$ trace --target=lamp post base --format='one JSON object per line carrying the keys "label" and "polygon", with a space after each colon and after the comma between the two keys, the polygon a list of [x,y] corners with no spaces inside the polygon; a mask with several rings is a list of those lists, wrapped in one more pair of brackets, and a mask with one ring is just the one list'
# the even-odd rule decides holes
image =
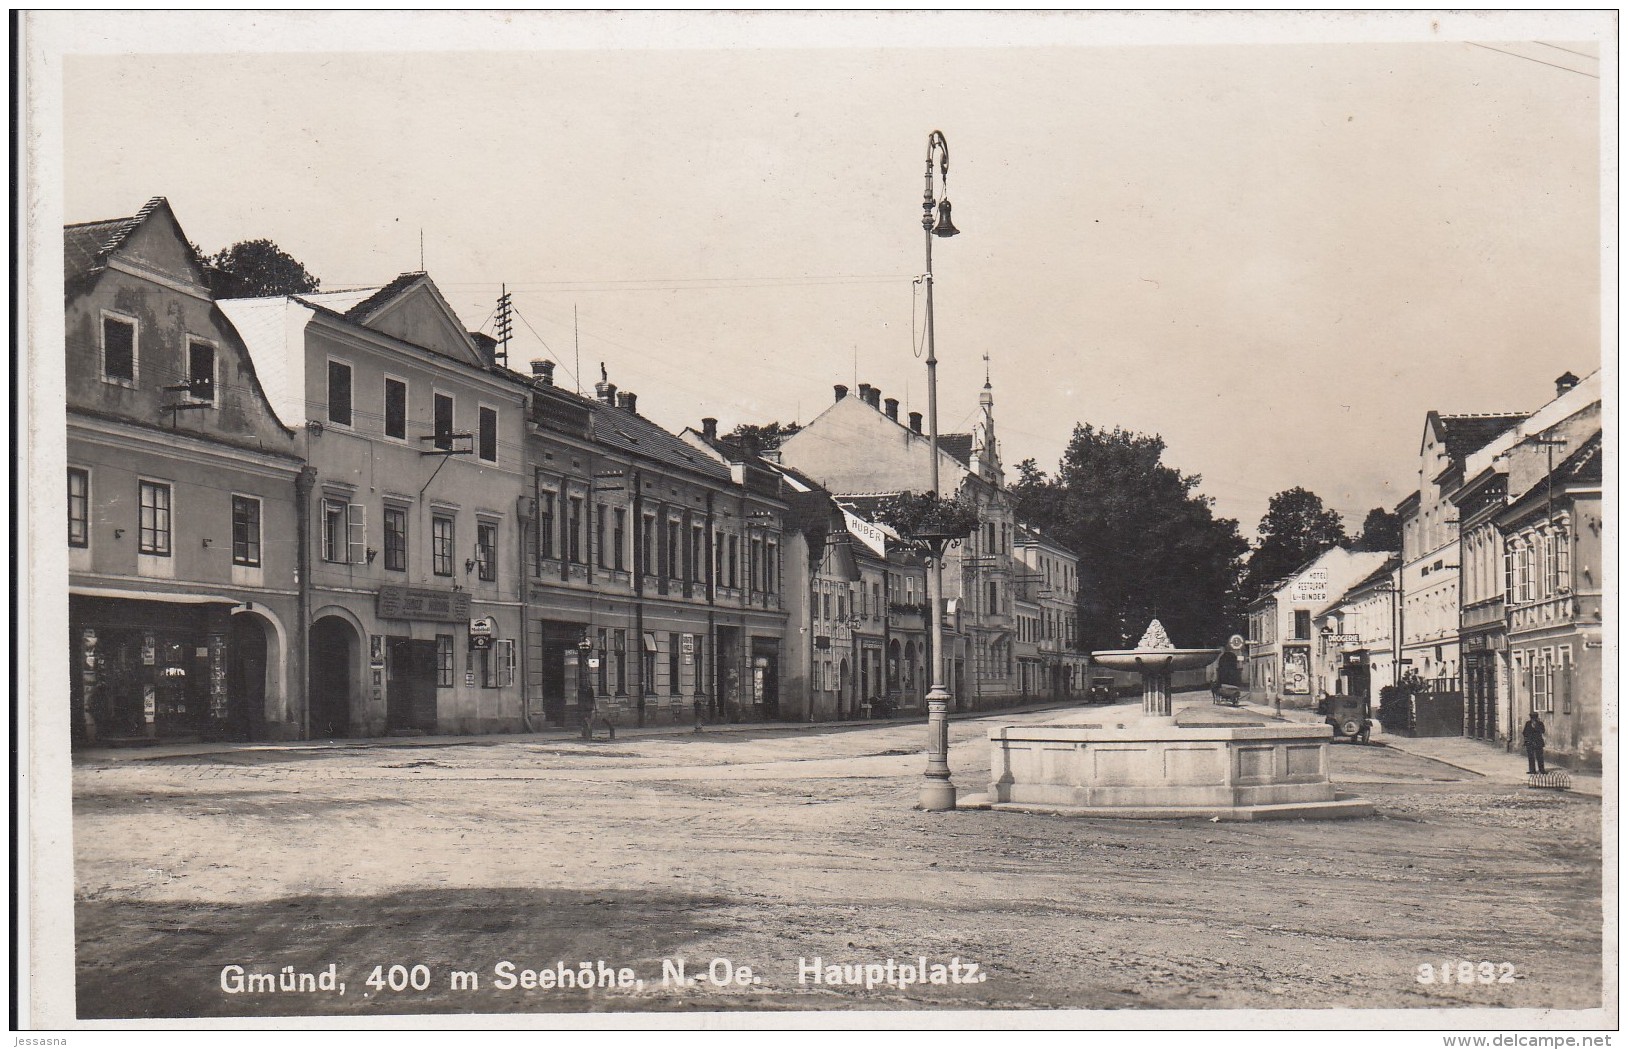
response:
{"label": "lamp post base", "polygon": [[950,811],[956,809],[957,789],[948,779],[926,778],[921,788],[918,800],[918,809],[931,812]]}

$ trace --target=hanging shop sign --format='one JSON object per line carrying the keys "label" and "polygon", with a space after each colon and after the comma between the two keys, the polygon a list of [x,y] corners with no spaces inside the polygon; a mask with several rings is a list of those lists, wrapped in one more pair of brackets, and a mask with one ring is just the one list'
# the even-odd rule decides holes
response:
{"label": "hanging shop sign", "polygon": [[381,586],[377,598],[377,615],[382,619],[426,620],[441,622],[457,622],[469,619],[471,601],[468,591],[438,590],[400,586]]}
{"label": "hanging shop sign", "polygon": [[489,651],[495,630],[494,621],[489,617],[470,618],[468,629],[468,643],[470,651]]}

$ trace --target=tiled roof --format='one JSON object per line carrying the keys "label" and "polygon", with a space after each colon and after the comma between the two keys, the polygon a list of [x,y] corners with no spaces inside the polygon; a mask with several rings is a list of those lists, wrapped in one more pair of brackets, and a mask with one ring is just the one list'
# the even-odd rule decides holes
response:
{"label": "tiled roof", "polygon": [[348,319],[359,321],[403,292],[408,288],[428,275],[422,271],[403,273],[389,283],[343,311]]}
{"label": "tiled roof", "polygon": [[1446,451],[1454,460],[1460,460],[1481,448],[1505,431],[1528,418],[1526,413],[1514,414],[1482,414],[1439,417]]}
{"label": "tiled roof", "polygon": [[133,216],[68,225],[64,227],[65,243],[65,280],[69,281],[93,272],[102,266],[107,255],[114,251],[132,231],[139,227],[155,209],[168,204],[164,197],[153,197]]}
{"label": "tiled roof", "polygon": [[938,441],[940,450],[950,455],[964,466],[970,466],[971,456],[973,445],[973,435],[969,433],[956,433],[954,434],[939,434]]}
{"label": "tiled roof", "polygon": [[731,472],[726,467],[701,454],[680,438],[636,414],[603,402],[582,398],[592,405],[592,435],[594,440],[615,449],[653,459],[724,481],[732,480]]}

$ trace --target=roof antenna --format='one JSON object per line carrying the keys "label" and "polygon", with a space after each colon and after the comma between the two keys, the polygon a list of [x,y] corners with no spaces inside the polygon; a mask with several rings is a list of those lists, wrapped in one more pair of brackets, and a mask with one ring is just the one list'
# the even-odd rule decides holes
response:
{"label": "roof antenna", "polygon": [[580,342],[577,324],[577,305],[573,303],[573,333],[575,349],[575,362],[574,377],[576,381],[576,392],[579,396],[582,391],[580,379],[581,368],[580,363]]}
{"label": "roof antenna", "polygon": [[424,255],[424,234],[422,226],[420,229],[420,273],[425,272]]}

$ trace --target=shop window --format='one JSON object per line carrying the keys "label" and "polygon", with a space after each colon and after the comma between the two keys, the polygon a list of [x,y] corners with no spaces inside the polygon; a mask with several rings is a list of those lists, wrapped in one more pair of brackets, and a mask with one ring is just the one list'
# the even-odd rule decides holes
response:
{"label": "shop window", "polygon": [[451,688],[454,684],[454,637],[450,635],[439,634],[435,636],[436,648],[437,684],[438,688]]}
{"label": "shop window", "polygon": [[478,410],[478,435],[477,454],[479,459],[495,464],[498,460],[498,411],[482,405]]}
{"label": "shop window", "polygon": [[107,315],[102,316],[102,373],[104,380],[124,384],[134,384],[137,375],[136,336],[136,325],[134,320]]}
{"label": "shop window", "polygon": [[497,522],[479,521],[477,525],[476,560],[479,579],[490,582],[497,580],[498,526]]}
{"label": "shop window", "polygon": [[89,546],[89,526],[88,515],[89,493],[89,471],[79,468],[68,468],[67,481],[68,543],[70,547],[83,548]]}
{"label": "shop window", "polygon": [[641,690],[644,695],[651,696],[656,695],[656,669],[658,650],[658,645],[654,632],[644,632],[643,644],[641,654]]}
{"label": "shop window", "polygon": [[328,421],[333,424],[346,427],[353,426],[352,396],[352,369],[350,365],[339,361],[329,360],[327,369],[328,377]]}
{"label": "shop window", "polygon": [[407,567],[407,511],[402,507],[386,507],[384,511],[384,569],[392,571],[405,571]]}
{"label": "shop window", "polygon": [[405,381],[389,377],[384,379],[384,432],[387,437],[399,440],[406,440],[407,430],[408,387]]}
{"label": "shop window", "polygon": [[454,571],[455,519],[438,515],[432,518],[432,572],[438,576],[452,576]]}
{"label": "shop window", "polygon": [[627,631],[623,629],[615,629],[612,633],[614,646],[615,676],[615,692],[617,696],[626,695],[627,677],[627,653],[626,649],[627,639]]}
{"label": "shop window", "polygon": [[232,499],[232,554],[234,565],[257,567],[261,564],[261,502],[257,498],[234,495]]}
{"label": "shop window", "polygon": [[140,481],[139,486],[139,554],[168,557],[171,553],[171,487],[167,484],[145,481]]}
{"label": "shop window", "polygon": [[673,696],[680,696],[681,636],[676,632],[671,632],[669,636],[669,649],[667,662],[669,694]]}
{"label": "shop window", "polygon": [[210,403],[215,402],[216,372],[216,361],[215,346],[205,341],[190,338],[188,342],[188,393],[194,400]]}

